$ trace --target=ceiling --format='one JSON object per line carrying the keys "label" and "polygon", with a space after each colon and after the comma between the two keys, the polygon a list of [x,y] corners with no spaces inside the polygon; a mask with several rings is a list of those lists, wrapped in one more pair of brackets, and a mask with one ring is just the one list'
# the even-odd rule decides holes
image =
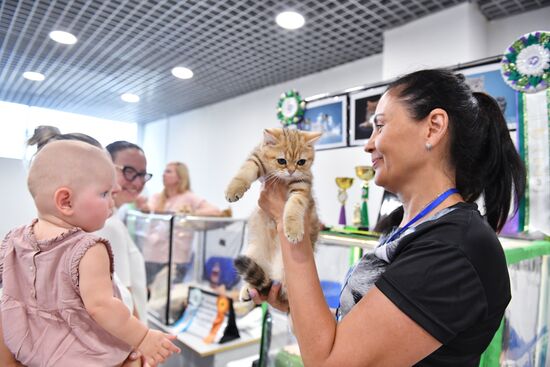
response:
{"label": "ceiling", "polygon": [[[26,104],[122,121],[149,122],[359,59],[382,52],[383,31],[463,2],[463,0],[292,0],[285,1],[259,0],[48,0],[0,0],[0,100]],[[478,0],[479,7],[487,19],[495,19],[550,5],[550,0]],[[307,24],[301,29],[289,31],[277,26],[274,19],[278,13],[292,8],[304,15]],[[69,46],[56,43],[47,36],[52,29],[69,31],[78,37],[78,43]],[[172,77],[170,70],[175,66],[185,66],[193,70],[195,77],[186,81]],[[43,82],[32,82],[21,77],[22,71],[39,71],[47,76]],[[125,103],[118,97],[127,91],[141,96],[140,103]]]}

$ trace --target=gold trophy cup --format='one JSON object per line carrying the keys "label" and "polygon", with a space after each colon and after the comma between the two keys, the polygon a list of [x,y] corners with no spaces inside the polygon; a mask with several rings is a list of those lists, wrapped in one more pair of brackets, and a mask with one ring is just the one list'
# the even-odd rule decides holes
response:
{"label": "gold trophy cup", "polygon": [[361,227],[369,228],[368,211],[368,206],[367,206],[369,190],[369,181],[374,178],[375,172],[372,166],[356,166],[355,169],[357,177],[363,180],[362,192],[361,217]]}
{"label": "gold trophy cup", "polygon": [[341,207],[339,219],[339,224],[346,225],[345,203],[348,197],[346,190],[350,188],[353,183],[354,178],[348,177],[335,177],[335,181],[339,189],[338,192],[338,199],[341,204]]}

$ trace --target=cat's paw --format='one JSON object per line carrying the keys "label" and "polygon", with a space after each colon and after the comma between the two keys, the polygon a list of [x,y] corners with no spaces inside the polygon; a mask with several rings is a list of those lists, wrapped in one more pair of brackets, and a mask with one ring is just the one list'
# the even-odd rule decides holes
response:
{"label": "cat's paw", "polygon": [[244,285],[240,290],[239,295],[239,301],[243,302],[247,302],[252,301],[249,291],[251,289],[248,285]]}
{"label": "cat's paw", "polygon": [[225,192],[225,196],[227,201],[232,202],[238,201],[239,199],[243,197],[244,193],[248,190],[249,186],[245,182],[241,180],[235,179],[229,185]]}
{"label": "cat's paw", "polygon": [[284,226],[284,231],[285,235],[289,242],[296,244],[302,240],[304,236],[304,228],[302,223],[298,222],[289,221],[285,221]]}

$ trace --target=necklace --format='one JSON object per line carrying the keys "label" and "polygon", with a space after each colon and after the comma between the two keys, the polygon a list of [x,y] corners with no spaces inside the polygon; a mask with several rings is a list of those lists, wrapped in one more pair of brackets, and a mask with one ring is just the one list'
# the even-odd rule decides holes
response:
{"label": "necklace", "polygon": [[430,212],[442,202],[451,195],[459,191],[455,188],[451,188],[436,197],[436,198],[423,208],[421,212],[419,213],[412,219],[385,241],[384,244],[391,242],[397,238],[413,224],[425,216]]}

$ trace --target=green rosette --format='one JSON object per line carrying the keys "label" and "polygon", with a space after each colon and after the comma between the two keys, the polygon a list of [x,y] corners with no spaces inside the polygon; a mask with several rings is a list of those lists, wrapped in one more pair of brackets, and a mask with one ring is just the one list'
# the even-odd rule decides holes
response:
{"label": "green rosette", "polygon": [[298,92],[294,90],[282,93],[277,105],[277,118],[279,119],[283,126],[286,126],[298,124],[302,120],[304,115],[306,102],[303,100]]}
{"label": "green rosette", "polygon": [[505,51],[501,64],[501,72],[504,80],[512,88],[521,92],[532,93],[547,89],[550,84],[550,32],[544,31],[536,31],[524,35],[517,40]]}

